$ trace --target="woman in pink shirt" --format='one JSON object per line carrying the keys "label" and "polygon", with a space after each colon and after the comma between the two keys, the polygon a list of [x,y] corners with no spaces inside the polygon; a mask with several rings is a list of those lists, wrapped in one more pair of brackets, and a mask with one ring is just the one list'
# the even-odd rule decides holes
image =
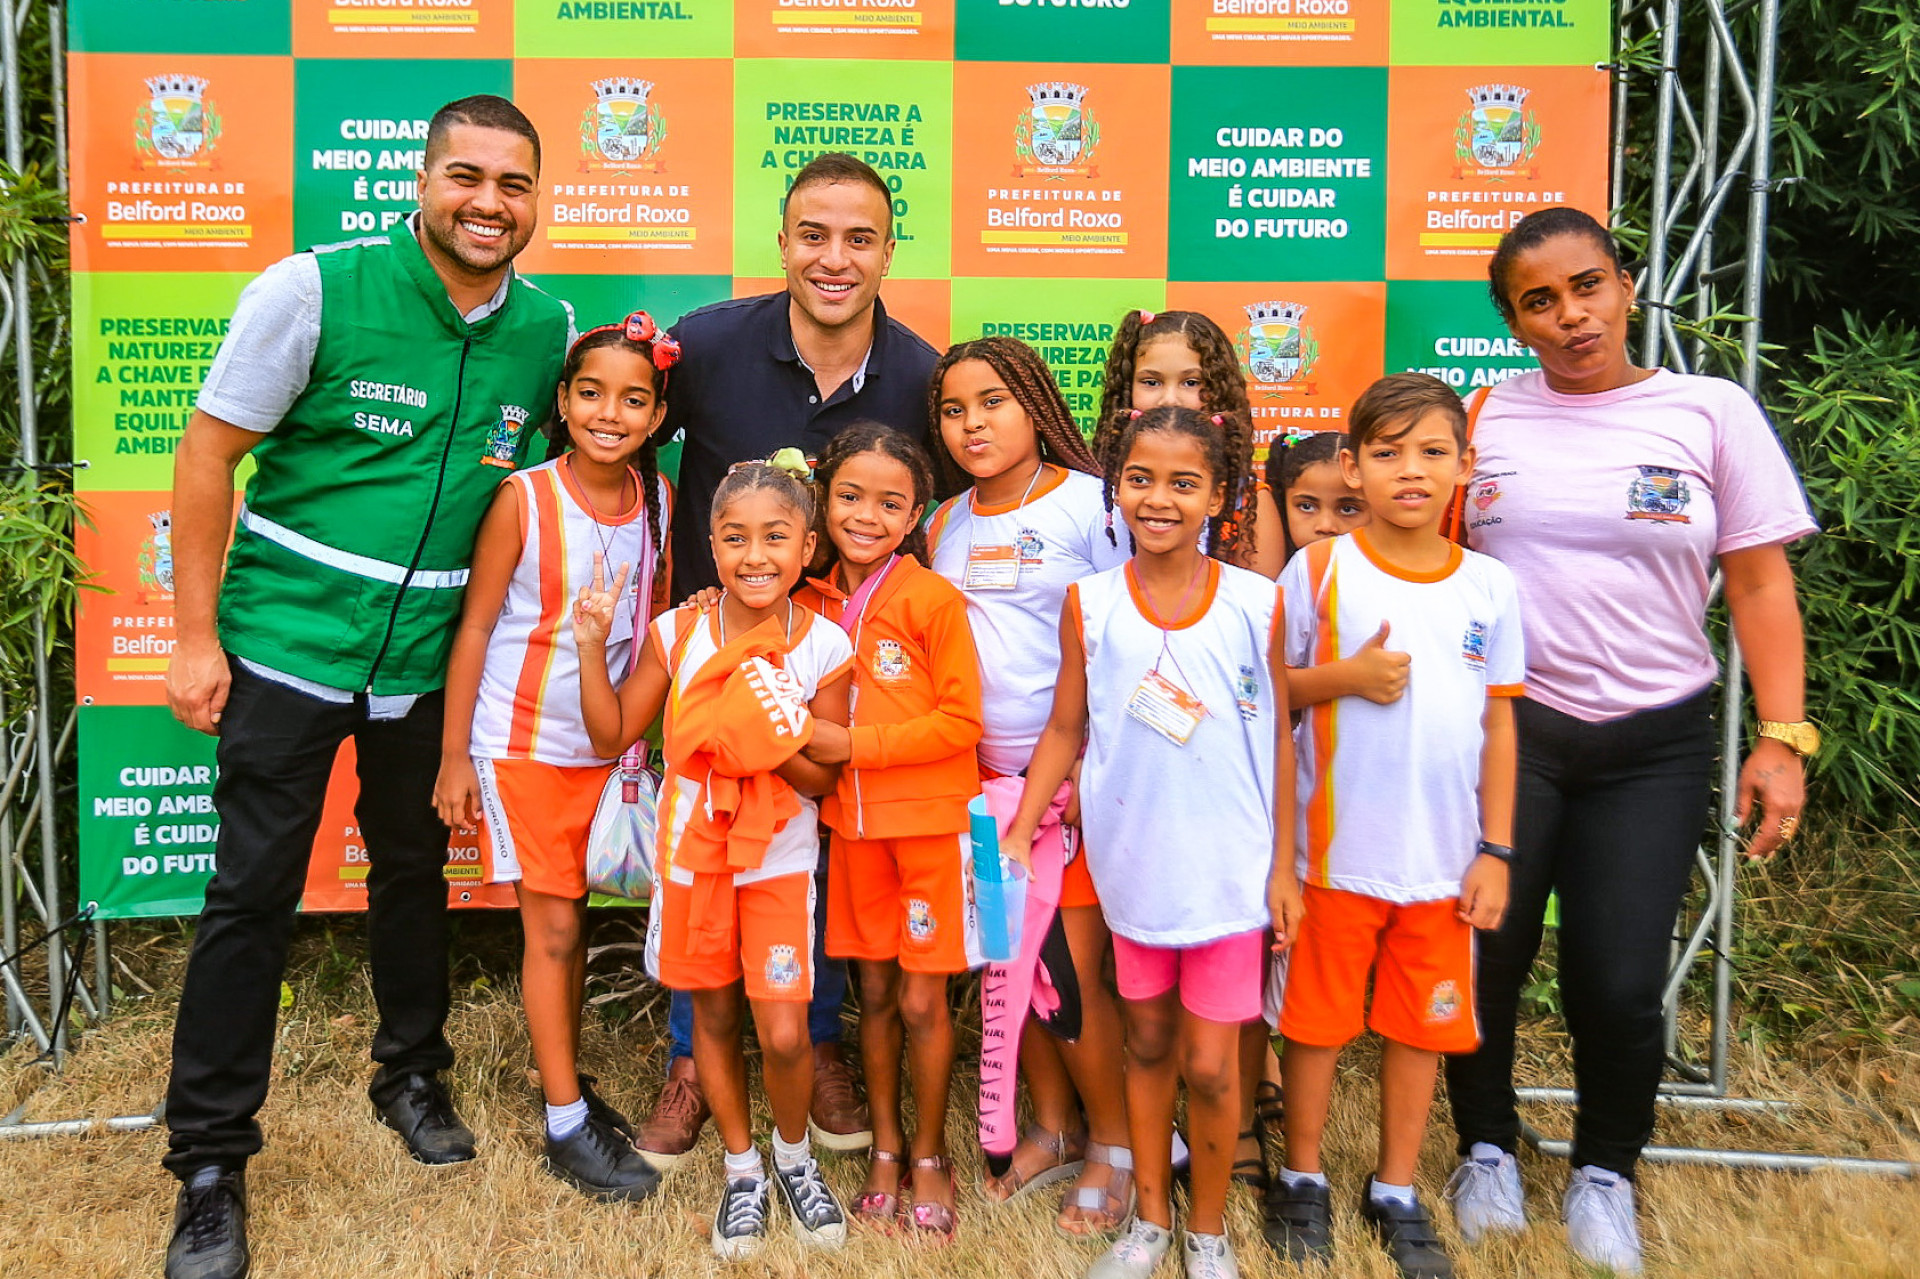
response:
{"label": "woman in pink shirt", "polygon": [[1717,560],[1762,726],[1739,776],[1738,815],[1759,820],[1748,854],[1764,859],[1792,834],[1802,804],[1802,756],[1818,744],[1803,716],[1803,629],[1785,544],[1817,531],[1792,468],[1757,404],[1734,382],[1635,366],[1626,348],[1635,289],[1608,231],[1584,212],[1557,207],[1530,214],[1505,235],[1489,266],[1492,297],[1512,332],[1534,350],[1541,369],[1498,385],[1480,407],[1473,442],[1478,454],[1463,513],[1470,545],[1507,563],[1518,582],[1528,645],[1527,694],[1516,707],[1521,762],[1510,909],[1501,929],[1481,935],[1476,990],[1484,1040],[1477,1053],[1448,1059],[1447,1078],[1462,1160],[1448,1189],[1464,1236],[1524,1228],[1512,1070],[1517,999],[1540,943],[1548,893],[1560,898],[1559,977],[1580,1100],[1564,1212],[1572,1248],[1588,1261],[1637,1274],[1641,1257],[1631,1188],[1635,1163],[1650,1134],[1663,1062],[1662,998],[1674,925],[1706,825],[1716,750],[1711,689],[1718,672],[1704,627],[1710,575]]}

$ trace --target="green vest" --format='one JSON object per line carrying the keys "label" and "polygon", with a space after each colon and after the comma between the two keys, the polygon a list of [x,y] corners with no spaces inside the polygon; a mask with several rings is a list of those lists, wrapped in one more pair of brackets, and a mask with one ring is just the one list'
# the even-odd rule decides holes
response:
{"label": "green vest", "polygon": [[308,384],[281,421],[252,451],[257,466],[248,486],[219,601],[219,630],[224,649],[272,669],[340,689],[386,694],[423,693],[442,687],[476,535],[495,488],[523,459],[528,439],[551,413],[570,324],[565,305],[515,276],[499,309],[471,325],[461,318],[411,231],[403,224],[386,236],[316,250],[322,285],[321,330]]}

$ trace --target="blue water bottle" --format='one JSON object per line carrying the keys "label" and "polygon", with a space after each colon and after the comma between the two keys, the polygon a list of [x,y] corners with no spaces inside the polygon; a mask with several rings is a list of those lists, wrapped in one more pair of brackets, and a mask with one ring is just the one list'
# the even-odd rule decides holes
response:
{"label": "blue water bottle", "polygon": [[1022,939],[1027,882],[1019,867],[1001,853],[996,821],[988,810],[985,796],[977,796],[969,802],[972,868],[980,925],[982,952],[989,961],[1008,962],[1018,955]]}

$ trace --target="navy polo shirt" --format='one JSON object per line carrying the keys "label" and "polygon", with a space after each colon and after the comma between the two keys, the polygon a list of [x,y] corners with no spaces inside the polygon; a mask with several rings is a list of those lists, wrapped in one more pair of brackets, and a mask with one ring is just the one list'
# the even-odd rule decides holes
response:
{"label": "navy polo shirt", "polygon": [[911,330],[889,317],[877,298],[874,307],[874,335],[860,391],[854,391],[852,377],[829,397],[821,397],[813,374],[801,360],[792,339],[788,293],[783,292],[717,303],[688,313],[671,330],[683,347],[683,360],[671,371],[662,439],[685,432],[672,526],[673,590],[677,599],[718,582],[710,551],[709,535],[712,495],[734,462],[768,456],[781,447],[796,446],[817,457],[834,435],[857,421],[874,419],[931,446],[926,395],[937,352]]}

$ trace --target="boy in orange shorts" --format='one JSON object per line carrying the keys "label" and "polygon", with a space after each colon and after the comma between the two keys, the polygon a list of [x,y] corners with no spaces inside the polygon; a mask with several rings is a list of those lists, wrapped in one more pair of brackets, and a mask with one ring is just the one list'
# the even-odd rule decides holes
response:
{"label": "boy in orange shorts", "polygon": [[1374,516],[1371,525],[1301,550],[1282,575],[1288,665],[1308,667],[1348,658],[1388,623],[1393,645],[1412,654],[1406,695],[1384,706],[1351,695],[1309,707],[1296,731],[1301,854],[1296,881],[1276,887],[1277,942],[1293,947],[1278,1029],[1284,1039],[1286,1161],[1266,1203],[1266,1238],[1294,1262],[1331,1256],[1330,1186],[1321,1166],[1321,1145],[1339,1051],[1367,1026],[1383,1036],[1379,1160],[1362,1196],[1362,1210],[1402,1275],[1446,1279],[1453,1271],[1412,1184],[1441,1053],[1472,1051],[1479,1042],[1473,995],[1474,929],[1496,928],[1506,906],[1516,762],[1511,698],[1522,693],[1524,651],[1515,583],[1503,564],[1451,544],[1440,531],[1448,501],[1473,469],[1460,397],[1433,377],[1409,373],[1382,378],[1355,403],[1341,465],[1349,485],[1361,489]]}

